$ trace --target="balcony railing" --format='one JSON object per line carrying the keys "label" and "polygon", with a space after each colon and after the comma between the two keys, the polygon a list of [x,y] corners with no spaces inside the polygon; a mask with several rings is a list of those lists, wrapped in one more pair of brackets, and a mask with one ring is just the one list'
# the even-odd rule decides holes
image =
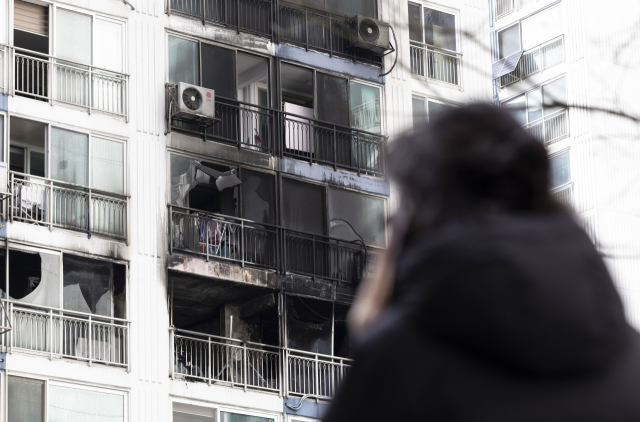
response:
{"label": "balcony railing", "polygon": [[176,379],[176,375],[192,380],[197,380],[213,384],[223,384],[241,387],[245,389],[254,389],[270,391],[279,393],[281,389],[281,351],[279,347],[188,331],[176,329],[170,329],[173,347],[172,378]]}
{"label": "balcony railing", "polygon": [[565,109],[542,118],[525,126],[525,128],[530,134],[539,139],[546,145],[556,142],[569,136],[569,127],[568,110]]}
{"label": "balcony railing", "polygon": [[207,260],[213,258],[238,262],[274,269],[279,269],[278,259],[279,233],[277,227],[264,224],[259,224],[243,219],[205,212],[189,208],[178,207],[170,205],[171,221],[171,251],[180,250],[205,256]]}
{"label": "balcony railing", "polygon": [[500,86],[504,87],[519,81],[536,73],[541,72],[564,61],[564,36],[560,37],[524,52],[515,70],[505,75],[500,78]]}
{"label": "balcony railing", "polygon": [[[121,367],[129,369],[129,321],[121,319],[59,309],[7,300],[3,300],[13,329],[0,336],[0,341],[4,350],[10,352],[26,352],[44,355],[53,358],[64,358],[85,361],[90,365],[95,363]],[[6,318],[3,313],[2,320]]]}
{"label": "balcony railing", "polygon": [[283,155],[331,166],[369,174],[381,177],[384,173],[384,152],[386,141],[385,136],[352,128],[340,126],[327,122],[321,121],[290,113],[281,112],[281,126],[284,131]]}
{"label": "balcony railing", "polygon": [[236,387],[282,394],[286,396],[304,396],[328,399],[332,398],[338,386],[354,362],[350,359],[282,348],[274,346],[172,328],[170,330],[172,349],[172,378]]}
{"label": "balcony railing", "polygon": [[573,183],[570,182],[564,185],[560,186],[556,188],[551,191],[552,195],[559,201],[564,204],[568,206],[573,207]]}
{"label": "balcony railing", "polygon": [[278,18],[279,37],[281,41],[309,49],[319,51],[327,54],[379,66],[382,62],[381,56],[367,50],[351,46],[351,29],[344,16],[336,16],[321,11],[284,3],[280,3]]}
{"label": "balcony railing", "polygon": [[496,19],[498,19],[520,8],[533,0],[495,0],[496,4],[496,9],[495,13]]}
{"label": "balcony railing", "polygon": [[9,211],[11,221],[19,221],[49,227],[59,227],[89,234],[97,234],[122,239],[127,239],[127,210],[128,196],[120,194],[98,190],[78,185],[11,171],[9,185],[11,192]]}
{"label": "balcony railing", "polygon": [[367,262],[378,254],[381,249],[368,246],[366,250],[359,242],[351,242],[329,237],[296,231],[275,226],[168,204],[170,216],[170,252],[181,251],[196,254],[211,259],[219,259],[275,270],[284,274],[290,273],[339,282],[355,283],[360,280]]}
{"label": "balcony railing", "polygon": [[8,54],[8,47],[0,44],[0,93],[7,93],[7,87],[8,85],[6,80],[7,78],[6,62]]}
{"label": "balcony railing", "polygon": [[[2,46],[4,50],[4,62],[0,73],[7,72],[10,86],[9,92],[13,95],[17,94],[38,100],[54,103],[61,103],[79,107],[86,110],[90,113],[95,111],[126,118],[128,118],[128,75],[89,65],[56,58],[49,55],[14,47]],[[8,52],[9,58],[5,58]]]}
{"label": "balcony railing", "polygon": [[179,14],[198,18],[203,22],[208,22],[225,25],[234,28],[238,31],[253,33],[264,36],[271,37],[272,33],[272,27],[271,23],[272,15],[272,2],[269,0],[169,0],[169,13]]}
{"label": "balcony railing", "polygon": [[411,40],[410,50],[411,70],[412,74],[432,80],[438,81],[457,86],[461,86],[461,70],[462,54],[430,45]]}

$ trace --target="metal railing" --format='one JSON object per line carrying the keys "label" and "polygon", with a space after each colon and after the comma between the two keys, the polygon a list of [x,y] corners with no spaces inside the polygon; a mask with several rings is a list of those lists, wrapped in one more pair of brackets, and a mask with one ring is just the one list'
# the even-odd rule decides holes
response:
{"label": "metal railing", "polygon": [[84,108],[90,113],[95,111],[117,116],[128,119],[128,89],[129,75],[124,73],[116,72],[94,66],[56,58],[52,56],[16,47],[2,46],[10,58],[5,58],[6,66],[2,63],[2,68],[7,70],[8,77],[9,91],[12,95],[16,94],[43,101],[61,103]]}
{"label": "metal railing", "polygon": [[328,165],[347,169],[382,177],[384,173],[384,153],[386,138],[381,135],[353,128],[345,127],[286,112],[281,112],[281,126],[284,132],[284,140],[283,155]]}
{"label": "metal railing", "polygon": [[279,347],[188,331],[174,328],[170,329],[172,349],[172,378],[176,379],[176,373],[188,379],[218,384],[222,383],[249,389],[255,389],[276,392],[281,392],[281,355]]}
{"label": "metal railing", "polygon": [[[85,361],[90,365],[96,363],[129,368],[129,321],[123,319],[108,317],[25,303],[2,299],[13,329],[0,337],[0,343],[5,351],[12,353],[25,351],[45,355],[51,358],[66,358]],[[3,313],[2,319],[6,319]]]}
{"label": "metal railing", "polygon": [[564,35],[540,45],[530,50],[524,52],[515,70],[505,75],[500,78],[500,86],[504,87],[519,81],[536,73],[541,72],[564,61]]}
{"label": "metal railing", "polygon": [[569,127],[568,110],[564,109],[542,118],[525,126],[525,129],[532,135],[537,138],[546,145],[556,142],[569,136]]}
{"label": "metal railing", "polygon": [[326,12],[286,3],[280,3],[278,17],[278,35],[280,40],[294,45],[336,56],[379,66],[383,63],[381,56],[370,51],[352,46],[350,24],[344,16],[335,16]]}
{"label": "metal railing", "polygon": [[495,0],[496,4],[495,13],[496,19],[499,19],[508,14],[520,8],[533,0]]}
{"label": "metal railing", "polygon": [[564,204],[568,206],[573,207],[573,182],[568,183],[553,189],[551,193],[557,200]]}
{"label": "metal railing", "polygon": [[274,269],[278,269],[279,250],[278,227],[265,224],[259,224],[248,220],[210,213],[194,209],[169,205],[169,209],[171,220],[171,253],[175,249],[206,256],[207,260],[214,258],[238,262]]}
{"label": "metal railing", "polygon": [[248,32],[268,37],[270,38],[273,32],[271,23],[272,17],[272,2],[269,0],[169,0],[169,14],[173,13],[197,18],[205,22],[209,22],[223,25],[234,28],[238,31]]}
{"label": "metal railing", "polygon": [[115,193],[97,190],[92,188],[11,171],[9,183],[11,198],[9,209],[11,221],[20,221],[50,227],[57,227],[94,234],[98,234],[121,239],[127,239],[127,210],[128,196]]}
{"label": "metal railing", "polygon": [[7,93],[7,84],[6,80],[7,76],[6,63],[6,58],[8,55],[8,47],[4,45],[0,45],[0,93]]}
{"label": "metal railing", "polygon": [[289,396],[293,395],[302,396],[306,395],[311,397],[322,398],[332,398],[336,391],[339,384],[345,377],[353,362],[351,359],[337,357],[295,350],[284,349],[286,377],[286,383],[284,395]]}
{"label": "metal railing", "polygon": [[411,41],[410,48],[410,52],[411,70],[412,74],[430,79],[458,86],[461,86],[461,70],[462,54],[449,50],[422,43],[415,41]]}

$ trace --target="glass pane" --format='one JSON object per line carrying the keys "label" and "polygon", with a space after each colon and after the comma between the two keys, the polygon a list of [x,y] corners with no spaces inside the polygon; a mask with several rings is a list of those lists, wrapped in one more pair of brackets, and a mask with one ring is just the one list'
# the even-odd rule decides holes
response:
{"label": "glass pane", "polygon": [[549,115],[566,108],[567,102],[566,79],[563,77],[542,87],[544,102],[544,114]]}
{"label": "glass pane", "polygon": [[24,303],[59,308],[60,281],[60,266],[59,257],[55,255],[15,249],[10,249],[9,254],[9,297]]}
{"label": "glass pane", "polygon": [[570,166],[570,157],[568,152],[566,152],[551,158],[550,157],[551,185],[551,189],[561,186],[571,181]]}
{"label": "glass pane", "polygon": [[249,220],[261,223],[271,224],[275,224],[275,214],[276,210],[275,203],[275,183],[274,176],[258,172],[242,169],[242,217]]}
{"label": "glass pane", "polygon": [[536,89],[526,94],[527,98],[527,112],[528,122],[530,123],[542,118],[542,93],[541,89]]}
{"label": "glass pane", "polygon": [[44,153],[34,152],[36,151],[30,151],[29,156],[30,154],[30,169],[29,174],[41,177],[45,177],[45,157]]}
{"label": "glass pane", "polygon": [[522,95],[504,104],[504,105],[511,113],[518,123],[523,126],[527,124],[526,101],[525,95]]}
{"label": "glass pane", "polygon": [[409,28],[410,40],[422,42],[422,26],[420,12],[421,14],[421,7],[418,5],[410,4],[409,2],[408,6],[409,24]]}
{"label": "glass pane", "polygon": [[266,93],[268,85],[268,59],[246,54],[237,53],[237,79],[238,83],[237,90],[237,100],[257,105],[267,106],[267,101],[262,100],[261,105],[261,92]]}
{"label": "glass pane", "polygon": [[5,143],[4,138],[4,116],[0,114],[0,161],[4,162],[4,147]]}
{"label": "glass pane", "polygon": [[216,409],[176,402],[173,402],[173,422],[215,422],[216,416]]}
{"label": "glass pane", "polygon": [[454,51],[456,51],[456,41],[455,20],[455,16],[441,11],[425,8],[424,13],[425,43],[438,47]]}
{"label": "glass pane", "polygon": [[331,188],[328,195],[329,215],[329,236],[349,241],[354,241],[362,238],[366,244],[380,247],[384,247],[386,243],[385,230],[385,212],[383,200],[338,189]]}
{"label": "glass pane", "polygon": [[68,310],[105,316],[112,316],[112,295],[114,280],[114,264],[107,261],[102,261],[73,255],[63,254],[63,307]]}
{"label": "glass pane", "polygon": [[34,380],[19,378],[9,377],[8,380],[7,390],[8,422],[40,422],[44,421],[44,381]]}
{"label": "glass pane", "polygon": [[48,410],[49,422],[124,422],[124,396],[61,386],[53,385],[49,385]]}
{"label": "glass pane", "polygon": [[324,121],[348,127],[349,125],[349,115],[347,79],[334,76],[318,72],[316,75],[317,81],[317,88],[316,92],[319,94],[317,100],[317,113],[318,119]]}
{"label": "glass pane", "polygon": [[67,10],[61,8],[57,8],[56,37],[56,56],[60,58],[77,62],[84,64],[92,64],[92,20],[91,16],[78,13]]}
{"label": "glass pane", "polygon": [[120,72],[123,70],[123,25],[119,23],[109,21],[97,18],[95,21],[95,38],[96,50],[93,64],[100,67]]}
{"label": "glass pane", "polygon": [[50,147],[51,161],[51,178],[57,180],[76,184],[84,186],[88,186],[88,135],[52,127],[51,132],[51,143]]}
{"label": "glass pane", "polygon": [[321,235],[325,234],[324,193],[324,188],[321,186],[297,181],[287,178],[283,178],[283,213],[284,223],[286,227],[294,230]]}
{"label": "glass pane", "polygon": [[91,138],[91,187],[102,190],[118,193],[124,193],[124,143],[98,138]]}
{"label": "glass pane", "polygon": [[351,115],[351,121],[352,127],[374,133],[381,133],[380,93],[380,89],[377,87],[351,82],[350,87]]}
{"label": "glass pane", "polygon": [[427,121],[427,114],[425,106],[425,98],[418,98],[412,97],[413,128],[417,128],[422,123]]}
{"label": "glass pane", "polygon": [[15,147],[11,146],[10,149],[9,162],[10,170],[21,173],[25,173],[25,148]]}
{"label": "glass pane", "polygon": [[428,114],[430,122],[434,119],[441,113],[454,107],[453,106],[448,105],[437,102],[432,101],[428,101]]}
{"label": "glass pane", "polygon": [[219,96],[232,99],[236,99],[236,86],[235,51],[228,49],[208,44],[201,44],[202,58],[202,86],[214,90],[216,96]]}
{"label": "glass pane", "polygon": [[274,420],[272,419],[260,417],[252,416],[223,412],[221,412],[221,422],[274,422]]}
{"label": "glass pane", "polygon": [[499,52],[499,58],[501,59],[509,56],[521,50],[520,45],[520,28],[518,24],[506,30],[502,31],[498,34]]}
{"label": "glass pane", "polygon": [[556,37],[562,35],[563,31],[562,20],[562,9],[558,6],[547,10],[538,14],[533,17],[522,22],[522,44],[524,50],[528,50],[539,45],[551,40]]}
{"label": "glass pane", "polygon": [[200,85],[199,80],[199,64],[198,43],[180,38],[169,36],[168,39],[169,79],[169,83],[176,84],[182,82],[195,85]]}

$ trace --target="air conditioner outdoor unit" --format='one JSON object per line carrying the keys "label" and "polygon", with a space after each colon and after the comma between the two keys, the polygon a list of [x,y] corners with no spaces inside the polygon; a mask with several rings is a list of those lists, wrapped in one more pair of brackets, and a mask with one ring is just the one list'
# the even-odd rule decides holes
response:
{"label": "air conditioner outdoor unit", "polygon": [[358,15],[351,19],[352,37],[352,45],[373,51],[376,53],[381,54],[391,49],[390,42],[390,35],[389,24],[384,22],[363,16]]}
{"label": "air conditioner outdoor unit", "polygon": [[216,121],[215,112],[215,94],[214,90],[196,86],[181,82],[177,85],[177,94],[176,103],[173,109],[172,117],[182,120],[193,121],[205,126],[209,126]]}

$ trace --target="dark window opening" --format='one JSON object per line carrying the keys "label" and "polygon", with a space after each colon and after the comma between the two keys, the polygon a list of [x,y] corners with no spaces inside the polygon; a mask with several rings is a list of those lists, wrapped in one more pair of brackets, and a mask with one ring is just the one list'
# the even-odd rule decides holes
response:
{"label": "dark window opening", "polygon": [[258,223],[275,224],[276,209],[275,194],[275,180],[274,176],[250,170],[242,169],[242,173],[241,177],[242,183],[241,187],[242,197],[242,218],[244,218]]}
{"label": "dark window opening", "polygon": [[351,347],[347,324],[348,314],[350,306],[336,302],[334,310],[334,355],[348,358],[352,358],[351,351]]}
{"label": "dark window opening", "polygon": [[309,298],[292,295],[286,296],[287,316],[286,320],[287,332],[287,348],[328,355],[332,355],[332,337],[333,303],[329,301],[318,300]]}
{"label": "dark window opening", "polygon": [[283,178],[283,207],[282,211],[285,227],[294,230],[307,233],[321,235],[325,235],[325,212],[324,187],[319,185],[310,184],[287,178]]}

